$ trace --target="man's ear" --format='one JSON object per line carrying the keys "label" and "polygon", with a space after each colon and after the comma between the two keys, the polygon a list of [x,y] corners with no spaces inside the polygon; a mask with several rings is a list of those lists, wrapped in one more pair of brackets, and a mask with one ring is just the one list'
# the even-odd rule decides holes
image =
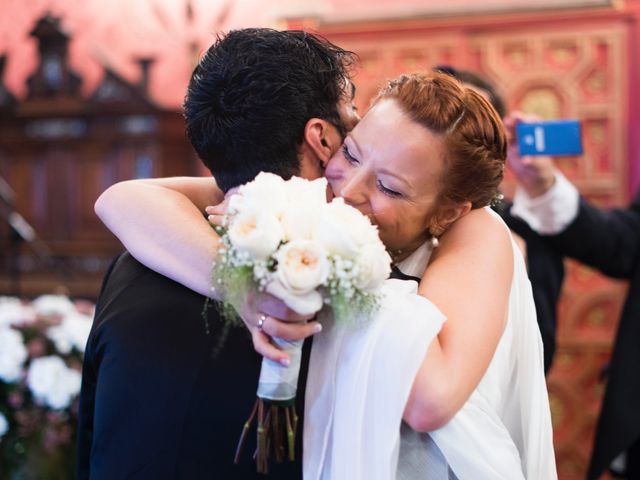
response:
{"label": "man's ear", "polygon": [[463,203],[446,205],[439,207],[437,213],[432,218],[428,227],[428,229],[432,236],[439,237],[446,231],[451,224],[468,213],[472,207],[470,202],[465,202]]}
{"label": "man's ear", "polygon": [[342,139],[335,126],[325,120],[318,118],[312,118],[307,121],[304,131],[303,146],[304,150],[311,154],[324,168],[329,160],[342,144]]}

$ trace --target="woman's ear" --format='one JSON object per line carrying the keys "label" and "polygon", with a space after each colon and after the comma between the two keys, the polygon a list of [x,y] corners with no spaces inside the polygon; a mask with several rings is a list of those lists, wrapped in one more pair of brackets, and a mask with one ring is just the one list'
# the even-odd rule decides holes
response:
{"label": "woman's ear", "polygon": [[325,120],[317,118],[312,118],[307,121],[304,131],[303,149],[308,152],[319,161],[324,169],[329,160],[338,149],[342,143],[343,139],[338,132],[336,127]]}
{"label": "woman's ear", "polygon": [[431,220],[428,229],[432,236],[439,237],[448,229],[451,224],[468,213],[471,209],[472,206],[470,202],[465,202],[458,204],[453,204],[441,206]]}

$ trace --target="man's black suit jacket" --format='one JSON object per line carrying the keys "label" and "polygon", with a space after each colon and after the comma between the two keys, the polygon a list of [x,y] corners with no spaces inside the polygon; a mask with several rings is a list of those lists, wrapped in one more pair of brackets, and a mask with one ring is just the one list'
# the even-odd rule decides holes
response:
{"label": "man's black suit jacket", "polygon": [[[610,364],[609,377],[599,418],[588,478],[596,480],[617,455],[633,446],[633,452],[640,455],[640,240],[640,190],[629,208],[604,211],[598,209],[581,199],[577,218],[561,234],[545,237],[549,244],[560,253],[574,258],[601,271],[608,276],[630,279],[630,285],[618,327]],[[639,459],[629,459],[635,463]]]}
{"label": "man's black suit jacket", "polygon": [[[254,351],[249,335],[244,328],[232,328],[224,345],[216,356],[214,352],[222,326],[215,308],[208,310],[209,335],[202,314],[205,298],[143,266],[125,252],[114,262],[104,281],[85,355],[80,403],[79,438],[79,478],[99,480],[138,479],[237,479],[266,478],[255,473],[255,464],[250,458],[256,446],[252,436],[249,440],[241,466],[232,464],[240,432],[254,404],[261,359]],[[270,477],[281,479],[301,479],[301,451],[298,447],[297,462],[273,466]],[[298,410],[302,414],[305,371],[302,371]]]}

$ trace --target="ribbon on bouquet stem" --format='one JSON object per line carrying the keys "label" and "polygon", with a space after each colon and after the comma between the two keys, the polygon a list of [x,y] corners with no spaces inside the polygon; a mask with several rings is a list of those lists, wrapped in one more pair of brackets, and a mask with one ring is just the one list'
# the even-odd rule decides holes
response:
{"label": "ribbon on bouquet stem", "polygon": [[263,357],[257,393],[257,398],[251,413],[244,425],[242,431],[236,452],[234,463],[239,463],[244,444],[254,422],[256,422],[257,447],[254,455],[258,473],[268,473],[268,465],[272,453],[277,463],[282,463],[286,457],[291,461],[295,461],[295,435],[297,428],[298,418],[295,408],[295,403],[299,373],[301,364],[303,340],[289,341],[278,338],[272,338],[274,344],[289,355],[290,359],[289,367]]}

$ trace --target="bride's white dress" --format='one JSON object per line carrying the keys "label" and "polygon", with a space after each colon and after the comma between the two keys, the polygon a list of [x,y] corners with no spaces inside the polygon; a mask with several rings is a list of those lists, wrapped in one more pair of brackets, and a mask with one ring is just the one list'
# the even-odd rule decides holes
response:
{"label": "bride's white dress", "polygon": [[[535,308],[523,258],[514,243],[514,271],[506,326],[488,370],[462,409],[443,427],[428,434],[417,434],[404,425],[400,434],[401,418],[413,380],[428,346],[440,329],[444,318],[435,306],[416,294],[416,282],[388,280],[383,288],[384,297],[380,311],[370,320],[356,327],[334,326],[328,318],[322,332],[314,337],[307,384],[304,432],[304,478],[340,480],[403,479],[439,480],[448,476],[431,475],[427,458],[434,458],[434,445],[458,479],[553,480],[557,478],[548,398],[543,370],[542,344],[536,319]],[[426,244],[399,266],[406,275],[421,276],[431,254]]]}

